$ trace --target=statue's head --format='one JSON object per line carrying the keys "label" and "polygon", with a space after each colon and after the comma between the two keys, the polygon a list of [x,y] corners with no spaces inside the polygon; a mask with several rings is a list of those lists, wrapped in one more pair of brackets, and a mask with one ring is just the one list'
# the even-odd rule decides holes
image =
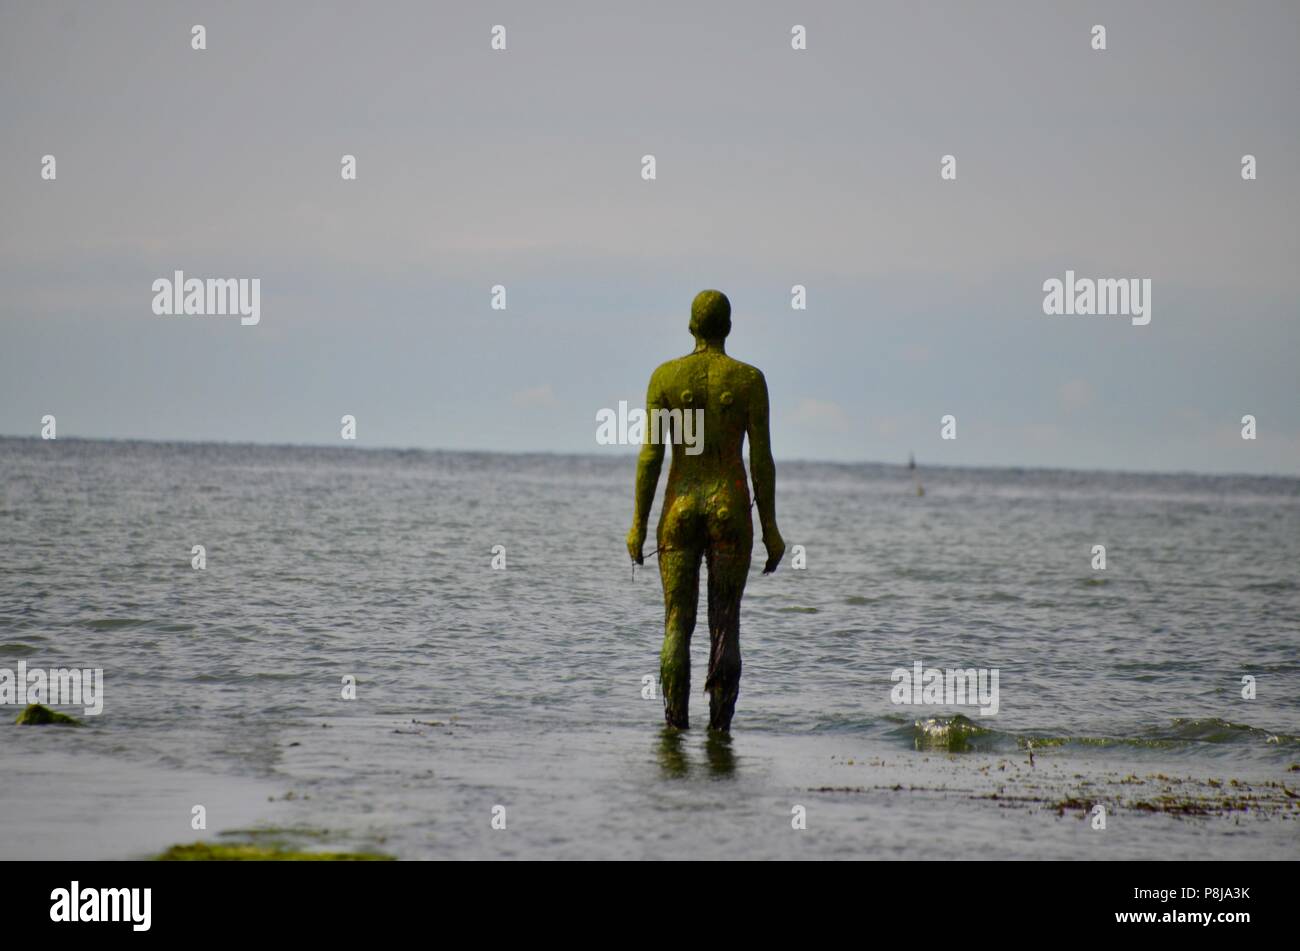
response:
{"label": "statue's head", "polygon": [[722,292],[714,290],[705,290],[697,294],[692,303],[689,330],[699,340],[722,340],[729,334],[731,327],[729,299]]}

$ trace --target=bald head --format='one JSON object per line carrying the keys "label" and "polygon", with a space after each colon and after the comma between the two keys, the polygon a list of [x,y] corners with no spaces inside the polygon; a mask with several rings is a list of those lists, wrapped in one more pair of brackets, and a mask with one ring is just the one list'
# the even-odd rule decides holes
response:
{"label": "bald head", "polygon": [[731,327],[729,299],[722,292],[714,290],[705,290],[697,294],[692,303],[689,329],[696,338],[703,340],[722,340],[729,334]]}

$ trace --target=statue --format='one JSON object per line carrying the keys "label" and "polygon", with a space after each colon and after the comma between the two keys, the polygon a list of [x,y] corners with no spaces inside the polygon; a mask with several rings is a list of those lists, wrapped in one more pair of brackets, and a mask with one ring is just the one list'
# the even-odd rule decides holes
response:
{"label": "statue", "polygon": [[[729,733],[740,682],[739,611],[750,565],[753,536],[750,508],[756,503],[767,555],[764,574],[775,571],[786,549],[776,523],[774,493],[775,469],[770,446],[768,392],[762,372],[725,354],[724,342],[731,329],[730,304],[725,294],[708,289],[694,297],[689,328],[695,339],[694,352],[657,367],[650,380],[646,401],[648,425],[637,465],[634,521],[627,538],[628,551],[636,564],[643,564],[643,543],[664,456],[664,440],[655,438],[655,421],[678,409],[677,420],[702,408],[704,430],[694,454],[682,450],[677,433],[657,533],[659,565],[665,603],[665,634],[661,657],[661,678],[668,727],[688,729],[689,645],[696,621],[701,557],[708,566],[708,612],[711,647],[705,690],[710,695],[710,731]],[[754,497],[751,503],[742,454],[742,442],[748,436]]]}

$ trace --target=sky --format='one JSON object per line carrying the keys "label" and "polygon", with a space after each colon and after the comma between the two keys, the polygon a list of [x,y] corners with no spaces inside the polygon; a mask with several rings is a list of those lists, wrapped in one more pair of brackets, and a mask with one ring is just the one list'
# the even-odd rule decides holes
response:
{"label": "sky", "polygon": [[[776,458],[1031,467],[1300,474],[1300,168],[1300,6],[1293,3],[738,3],[14,3],[0,1],[0,434],[36,436],[50,413],[61,437],[340,444],[341,416],[355,416],[358,446],[620,454],[634,449],[596,444],[598,411],[641,403],[653,368],[690,350],[689,302],[704,287],[726,291],[734,309],[728,352],[766,373]],[[152,282],[179,270],[189,277],[261,279],[261,321],[154,315]],[[1151,279],[1151,321],[1043,314],[1044,280],[1079,277]],[[791,309],[792,285],[807,287],[807,309]],[[192,25],[206,27],[206,50],[191,49]],[[342,155],[356,156],[356,180],[341,178]],[[955,156],[956,180],[941,179],[941,156]],[[1244,154],[1256,156],[1257,180],[1242,180]],[[806,27],[807,49],[791,49],[793,25]],[[1243,415],[1256,417],[1257,439],[1241,439]],[[506,310],[491,308],[493,285],[506,287]],[[506,27],[506,50],[491,49],[494,25]],[[955,417],[956,439],[940,438],[943,416]],[[1095,24],[1106,27],[1106,50],[1092,49]],[[56,178],[42,179],[43,156],[55,156]],[[655,155],[655,180],[642,179],[645,154]]]}

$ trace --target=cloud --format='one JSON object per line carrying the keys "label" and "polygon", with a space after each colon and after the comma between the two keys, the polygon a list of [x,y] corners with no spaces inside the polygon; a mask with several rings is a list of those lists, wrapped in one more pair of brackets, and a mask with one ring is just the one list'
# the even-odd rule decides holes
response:
{"label": "cloud", "polygon": [[1021,437],[1026,444],[1033,446],[1058,443],[1062,437],[1062,430],[1056,423],[1028,423],[1019,428],[1019,432]]}
{"label": "cloud", "polygon": [[558,402],[550,383],[518,391],[512,394],[512,403],[518,408],[550,408],[556,406]]}
{"label": "cloud", "polygon": [[1068,410],[1076,410],[1084,408],[1093,402],[1095,392],[1090,383],[1080,379],[1075,379],[1062,384],[1059,389],[1059,394],[1061,401]]}
{"label": "cloud", "polygon": [[813,428],[843,431],[849,428],[850,416],[837,402],[820,400],[805,397],[801,399],[797,405],[786,417],[790,423]]}

